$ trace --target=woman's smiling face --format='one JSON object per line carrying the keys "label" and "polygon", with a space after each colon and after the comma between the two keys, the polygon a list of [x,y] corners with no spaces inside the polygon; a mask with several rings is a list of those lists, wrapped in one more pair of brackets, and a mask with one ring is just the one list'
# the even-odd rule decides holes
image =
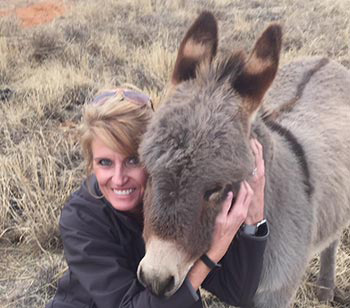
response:
{"label": "woman's smiling face", "polygon": [[145,190],[147,179],[147,174],[143,167],[140,165],[137,157],[127,157],[113,150],[104,144],[100,139],[96,138],[91,144],[93,157],[93,171],[96,176],[100,189],[105,198],[109,201],[114,208],[120,211],[135,213],[139,212]]}

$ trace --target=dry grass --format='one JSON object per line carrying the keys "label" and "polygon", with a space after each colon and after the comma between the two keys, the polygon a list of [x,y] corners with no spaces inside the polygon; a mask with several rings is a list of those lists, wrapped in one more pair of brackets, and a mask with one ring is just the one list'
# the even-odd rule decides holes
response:
{"label": "dry grass", "polygon": [[[350,68],[350,2],[346,0],[271,0],[267,1],[223,0],[212,1],[108,0],[66,0],[65,4],[70,8],[65,15],[48,24],[23,29],[13,15],[0,18],[0,193],[2,205],[0,209],[0,273],[0,307],[42,307],[54,293],[57,280],[65,268],[57,226],[60,210],[65,200],[78,185],[84,175],[84,169],[78,147],[75,128],[80,116],[81,105],[101,87],[129,82],[149,92],[157,100],[160,96],[175,59],[176,49],[182,36],[191,22],[200,11],[208,9],[214,12],[219,20],[222,49],[251,48],[255,38],[269,22],[281,22],[284,26],[284,39],[282,64],[296,57],[319,54],[326,55]],[[317,257],[311,263],[304,281],[297,294],[294,307],[350,307],[350,300],[345,304],[334,303],[322,304],[318,302],[313,292],[318,265]],[[337,284],[341,291],[350,294],[350,234],[348,229],[344,234],[338,257],[337,270]],[[218,308],[227,307],[210,296],[206,296],[207,307]],[[11,9],[17,5],[26,5],[28,1],[11,1]],[[1,2],[0,9],[5,8],[5,2]]]}

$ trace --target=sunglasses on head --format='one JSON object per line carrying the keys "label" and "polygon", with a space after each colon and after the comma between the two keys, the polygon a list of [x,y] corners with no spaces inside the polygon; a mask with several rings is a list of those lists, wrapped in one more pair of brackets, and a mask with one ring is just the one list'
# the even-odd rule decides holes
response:
{"label": "sunglasses on head", "polygon": [[126,100],[136,104],[142,106],[146,105],[152,109],[154,112],[153,104],[151,98],[145,94],[134,90],[125,89],[121,88],[117,88],[117,89],[110,90],[103,92],[94,98],[94,99],[91,103],[91,104],[96,105],[103,105],[109,98],[114,97],[119,97],[119,101]]}

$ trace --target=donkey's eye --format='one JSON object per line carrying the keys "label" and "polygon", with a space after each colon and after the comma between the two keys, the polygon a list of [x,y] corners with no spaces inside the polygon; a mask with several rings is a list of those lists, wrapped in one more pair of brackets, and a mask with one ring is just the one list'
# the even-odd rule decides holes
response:
{"label": "donkey's eye", "polygon": [[204,199],[207,201],[209,201],[210,197],[215,193],[217,193],[221,191],[222,189],[222,187],[220,186],[216,186],[215,188],[208,190],[204,193]]}

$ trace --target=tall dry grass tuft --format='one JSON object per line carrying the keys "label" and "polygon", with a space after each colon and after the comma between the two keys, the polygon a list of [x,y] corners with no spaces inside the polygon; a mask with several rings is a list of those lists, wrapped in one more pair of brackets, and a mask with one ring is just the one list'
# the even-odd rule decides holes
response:
{"label": "tall dry grass tuft", "polygon": [[0,269],[5,279],[0,279],[1,307],[14,307],[18,308],[37,307],[43,307],[54,294],[57,281],[66,269],[66,264],[62,255],[45,253],[38,254],[26,248],[8,248],[6,249],[0,248],[0,252],[4,256],[0,265]]}
{"label": "tall dry grass tuft", "polygon": [[62,33],[58,31],[57,32],[52,29],[49,29],[45,31],[41,29],[33,34],[31,41],[32,53],[31,58],[32,56],[32,62],[36,62],[40,63],[48,59],[53,59],[59,57],[63,52],[65,46],[63,41],[61,37]]}
{"label": "tall dry grass tuft", "polygon": [[[148,0],[65,0],[68,9],[64,15],[51,23],[24,29],[14,16],[8,15],[0,17],[0,252],[0,307],[42,307],[54,293],[58,279],[66,268],[59,239],[58,222],[60,211],[67,198],[78,186],[85,173],[77,137],[77,127],[80,117],[82,104],[91,99],[98,89],[129,82],[150,93],[156,102],[161,96],[173,66],[178,45],[187,28],[200,11],[204,9],[213,11],[219,19],[221,51],[230,51],[241,48],[250,49],[257,35],[271,22],[281,22],[284,28],[282,64],[296,57],[318,54],[329,56],[350,68],[350,20],[348,15],[350,4],[349,0],[294,0],[244,1],[240,0],[174,1]],[[350,307],[350,300],[343,296],[343,302],[319,303],[314,294],[314,285],[319,264],[317,256],[311,263],[295,300],[294,307],[336,307],[341,308]],[[338,256],[337,269],[337,284],[341,293],[350,294],[350,230],[345,230]],[[215,308],[229,307],[206,293],[204,300],[206,307]],[[28,1],[15,0],[0,3],[1,8],[29,5]]]}
{"label": "tall dry grass tuft", "polygon": [[0,194],[2,198],[2,205],[1,220],[3,228],[1,239],[14,243],[35,244],[43,251],[58,247],[59,237],[57,226],[57,219],[59,215],[59,209],[66,199],[68,194],[77,184],[80,168],[80,156],[74,140],[68,139],[62,134],[45,134],[39,130],[35,134],[21,141],[17,146],[13,146],[15,150],[1,161],[0,186]]}

